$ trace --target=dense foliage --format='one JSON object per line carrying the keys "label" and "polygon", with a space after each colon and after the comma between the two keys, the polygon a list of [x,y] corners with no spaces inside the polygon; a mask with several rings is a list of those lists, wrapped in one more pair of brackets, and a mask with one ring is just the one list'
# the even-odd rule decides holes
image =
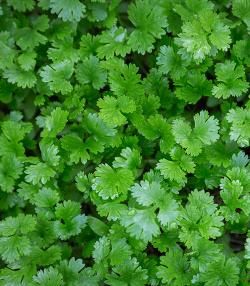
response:
{"label": "dense foliage", "polygon": [[223,286],[250,285],[250,165],[248,156],[250,152],[250,109],[249,90],[250,68],[250,0],[52,0],[1,0],[0,6],[0,286],[93,286],[104,285],[119,286],[168,285]]}

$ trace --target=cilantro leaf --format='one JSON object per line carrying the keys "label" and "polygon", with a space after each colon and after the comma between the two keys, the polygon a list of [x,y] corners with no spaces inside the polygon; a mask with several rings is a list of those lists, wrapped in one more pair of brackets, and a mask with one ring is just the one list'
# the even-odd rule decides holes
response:
{"label": "cilantro leaf", "polygon": [[98,56],[102,58],[106,57],[107,59],[114,57],[114,55],[119,56],[119,55],[124,56],[128,53],[130,52],[131,48],[127,43],[128,35],[127,30],[122,27],[118,27],[114,26],[111,29],[104,32],[100,35],[100,43],[103,45],[100,45],[97,49]]}
{"label": "cilantro leaf", "polygon": [[121,216],[121,224],[125,227],[126,227],[127,232],[132,236],[138,239],[140,239],[146,242],[151,241],[153,237],[159,235],[160,231],[160,229],[157,223],[156,222],[154,213],[151,207],[146,209],[141,210],[137,209],[134,209],[128,210],[126,214],[123,214],[122,218]]}
{"label": "cilantro leaf", "polygon": [[48,144],[41,142],[40,147],[42,157],[43,161],[47,163],[49,165],[53,167],[57,166],[59,164],[60,158],[58,154],[59,150],[58,147],[52,144]]}
{"label": "cilantro leaf", "polygon": [[37,55],[36,54],[34,51],[28,51],[30,52],[25,52],[20,55],[17,60],[23,70],[26,71],[33,70],[35,66],[36,62],[35,58],[36,58]]}
{"label": "cilantro leaf", "polygon": [[128,44],[132,49],[133,51],[137,51],[142,54],[152,51],[154,42],[156,38],[160,38],[164,33],[164,28],[166,28],[167,24],[166,18],[160,6],[154,4],[154,2],[146,0],[137,0],[136,2],[131,4],[129,7],[128,13],[129,19],[133,24],[136,28],[132,32],[128,40]]}
{"label": "cilantro leaf", "polygon": [[13,84],[17,84],[18,87],[25,88],[27,87],[30,88],[34,87],[35,84],[37,79],[33,71],[27,70],[29,71],[22,70],[21,68],[14,66],[11,67],[7,69],[3,72],[3,76],[8,82]]}
{"label": "cilantro leaf", "polygon": [[191,285],[191,280],[192,276],[191,272],[190,265],[187,258],[178,247],[175,248],[168,251],[165,255],[160,257],[161,264],[158,268],[157,276],[162,279],[162,283],[167,283],[176,286],[180,286]]}
{"label": "cilantro leaf", "polygon": [[20,214],[16,217],[10,217],[0,222],[0,254],[4,260],[10,263],[17,261],[21,257],[30,253],[31,251],[31,240],[26,236],[35,229],[36,221],[31,215],[26,215]]}
{"label": "cilantro leaf", "polygon": [[167,179],[174,180],[181,183],[184,182],[185,182],[185,173],[180,167],[178,163],[179,162],[175,162],[165,159],[161,159],[157,165],[157,169],[160,170],[161,174]]}
{"label": "cilantro leaf", "polygon": [[86,149],[86,147],[82,140],[79,136],[75,135],[71,134],[73,135],[68,134],[68,135],[63,136],[60,141],[61,141],[61,145],[63,149],[67,151],[69,154],[69,162],[70,164],[77,163],[80,161],[85,164],[90,157]]}
{"label": "cilantro leaf", "polygon": [[204,10],[199,11],[198,16],[196,19],[185,21],[182,27],[182,31],[179,35],[179,38],[176,39],[177,44],[184,48],[183,55],[184,51],[192,56],[194,60],[198,63],[202,62],[207,56],[217,52],[217,50],[221,50],[226,51],[229,47],[230,42],[231,44],[230,31],[229,27],[222,22],[217,14],[211,10]]}
{"label": "cilantro leaf", "polygon": [[132,250],[130,246],[127,242],[125,238],[117,239],[116,238],[111,241],[111,249],[110,256],[111,264],[115,266],[123,263],[130,258],[132,254]]}
{"label": "cilantro leaf", "polygon": [[105,200],[109,199],[114,199],[121,195],[126,195],[127,191],[128,193],[128,188],[129,188],[133,181],[133,176],[131,171],[130,170],[122,169],[113,169],[107,164],[101,164],[96,170],[95,174],[95,178],[93,180],[92,188]]}
{"label": "cilantro leaf", "polygon": [[26,167],[25,171],[26,177],[25,175],[25,179],[27,182],[31,182],[33,184],[37,184],[41,182],[43,184],[44,184],[57,174],[56,173],[50,166],[49,166],[45,163],[39,162],[39,163]]}
{"label": "cilantro leaf", "polygon": [[45,137],[54,137],[63,130],[67,122],[67,118],[69,114],[68,111],[63,110],[59,107],[56,107],[51,113],[51,115],[47,116],[46,115],[45,123],[45,127],[42,133],[42,136]]}
{"label": "cilantro leaf", "polygon": [[223,255],[221,255],[214,261],[208,264],[207,270],[205,272],[201,273],[201,279],[203,283],[204,281],[204,285],[209,286],[215,285],[215,284],[219,285],[219,284],[224,286],[229,285],[235,286],[238,284],[238,280],[239,268],[237,264],[237,260],[232,258],[230,258],[226,259]]}
{"label": "cilantro leaf", "polygon": [[132,149],[128,147],[122,149],[119,157],[115,157],[115,159],[113,162],[113,167],[116,168],[126,168],[132,171],[136,172],[138,167],[141,165],[141,159],[140,152],[136,149]]}
{"label": "cilantro leaf", "polygon": [[249,107],[243,108],[238,107],[234,109],[230,109],[226,116],[227,121],[231,124],[230,129],[230,136],[231,140],[235,141],[241,146],[248,146],[249,144],[250,135],[248,126],[249,124]]}
{"label": "cilantro leaf", "polygon": [[223,63],[218,63],[215,70],[216,76],[219,83],[215,86],[213,88],[212,92],[215,97],[220,98],[227,98],[231,96],[235,96],[238,97],[242,95],[242,93],[245,93],[248,89],[249,84],[246,82],[245,78],[245,74],[243,66],[238,65],[237,67],[235,62],[226,61],[223,65]]}
{"label": "cilantro leaf", "polygon": [[59,196],[57,192],[56,191],[49,188],[41,188],[38,193],[34,196],[34,202],[38,207],[47,208],[53,207],[55,205],[59,202]]}
{"label": "cilantro leaf", "polygon": [[9,193],[13,191],[15,185],[15,181],[19,178],[22,173],[23,169],[23,164],[16,157],[12,155],[13,156],[5,156],[1,158],[0,163],[0,189],[5,192]]}
{"label": "cilantro leaf", "polygon": [[55,268],[51,267],[48,268],[43,270],[38,271],[38,272],[33,278],[35,285],[52,286],[52,285],[57,286],[62,286],[63,284],[63,278],[61,274]]}
{"label": "cilantro leaf", "polygon": [[115,202],[108,202],[106,203],[105,203],[98,205],[97,209],[99,214],[102,216],[108,217],[107,218],[108,220],[112,220],[115,221],[119,219],[126,213],[127,207],[125,204],[123,204]]}
{"label": "cilantro leaf", "polygon": [[29,11],[33,9],[34,5],[35,5],[34,0],[26,0],[21,2],[17,0],[8,0],[7,2],[9,6],[13,7],[16,10],[20,12],[24,12],[28,10]]}
{"label": "cilantro leaf", "polygon": [[156,202],[158,202],[160,199],[164,194],[164,192],[161,187],[159,183],[155,182],[152,182],[151,184],[147,181],[143,181],[139,184],[135,184],[131,189],[132,194],[133,196],[138,202],[140,204],[143,206],[149,206]]}
{"label": "cilantro leaf", "polygon": [[126,116],[122,113],[132,113],[136,109],[134,101],[123,96],[121,96],[117,99],[114,97],[109,96],[105,96],[103,99],[99,99],[97,104],[100,109],[100,116],[104,121],[106,123],[111,125],[116,126],[124,125],[127,121]]}
{"label": "cilantro leaf", "polygon": [[81,259],[75,259],[73,256],[69,261],[65,260],[61,261],[57,268],[57,269],[61,275],[62,273],[63,281],[64,283],[68,285],[72,284],[73,285],[79,283],[80,278],[79,274],[80,272],[84,267],[84,265]]}
{"label": "cilantro leaf", "polygon": [[105,84],[107,75],[105,70],[101,67],[101,63],[99,61],[97,57],[91,55],[89,58],[87,58],[77,65],[76,72],[76,77],[78,81],[82,84],[91,84],[95,89],[99,89],[103,87]]}
{"label": "cilantro leaf", "polygon": [[59,2],[55,0],[50,0],[49,5],[50,8],[52,13],[58,14],[58,17],[62,18],[63,21],[72,21],[72,22],[76,21],[76,22],[80,21],[80,19],[84,17],[85,9],[85,5],[78,0],[64,0],[60,2]]}
{"label": "cilantro leaf", "polygon": [[182,59],[180,55],[176,52],[176,47],[166,46],[161,46],[159,54],[157,58],[157,63],[159,66],[159,70],[164,74],[170,74],[173,78],[178,79],[179,79],[186,74],[186,68],[188,64],[188,61]]}
{"label": "cilantro leaf", "polygon": [[112,269],[112,273],[107,275],[106,278],[107,278],[105,282],[106,284],[111,286],[120,285],[133,285],[135,286],[146,285],[147,281],[147,271],[141,267],[135,257],[130,260],[126,261],[122,264],[118,265]]}
{"label": "cilantro leaf", "polygon": [[184,148],[185,148],[187,153],[193,156],[197,156],[202,150],[203,145],[210,145],[218,140],[219,136],[218,131],[219,131],[218,120],[214,118],[214,116],[209,117],[208,112],[206,111],[202,111],[194,116],[194,121],[195,125],[193,129],[191,128],[190,124],[186,123],[183,119],[176,119],[173,123],[173,133],[175,137],[177,143],[178,143]]}
{"label": "cilantro leaf", "polygon": [[223,225],[223,217],[219,215],[219,211],[217,209],[217,205],[213,203],[213,199],[207,192],[194,190],[188,197],[188,203],[181,213],[180,216],[180,223],[181,229],[180,238],[188,245],[192,245],[194,241],[202,237],[207,239],[210,238],[215,238],[221,235],[221,228]]}
{"label": "cilantro leaf", "polygon": [[197,103],[197,102],[201,97],[206,96],[211,96],[212,94],[212,84],[211,82],[207,80],[205,76],[199,72],[193,71],[192,71],[185,75],[185,77],[175,81],[176,88],[175,93],[178,98],[183,100],[188,103],[193,104]]}
{"label": "cilantro leaf", "polygon": [[250,6],[249,2],[244,0],[233,0],[232,5],[232,10],[233,14],[241,19],[247,26],[249,33],[250,31],[250,14],[249,10]]}
{"label": "cilantro leaf", "polygon": [[106,236],[102,236],[98,241],[97,240],[94,246],[93,257],[96,263],[99,263],[104,261],[108,256],[110,252],[110,241]]}
{"label": "cilantro leaf", "polygon": [[164,192],[159,183],[155,182],[142,181],[140,184],[136,184],[131,188],[132,196],[136,199],[139,204],[143,206],[148,207],[154,205],[155,209],[159,209],[158,212],[157,217],[161,224],[165,226],[171,226],[177,223],[177,218],[179,214],[178,205],[174,199],[171,194]]}
{"label": "cilantro leaf", "polygon": [[62,94],[66,94],[71,92],[73,88],[70,82],[69,81],[73,73],[73,63],[68,60],[67,60],[62,61],[62,62],[44,66],[41,70],[40,73],[43,82],[48,83],[50,89],[55,92],[61,92]]}
{"label": "cilantro leaf", "polygon": [[72,236],[74,236],[80,233],[82,229],[86,226],[87,219],[85,215],[84,214],[80,214],[80,205],[79,203],[68,200],[69,201],[63,201],[62,203],[58,203],[56,206],[55,213],[57,220],[54,225],[56,233],[60,239],[65,240]]}
{"label": "cilantro leaf", "polygon": [[133,98],[136,96],[140,97],[143,93],[142,86],[141,88],[140,81],[140,77],[138,73],[138,68],[134,65],[133,64],[127,65],[123,64],[119,65],[116,69],[110,71],[109,76],[109,81],[111,90],[113,91],[115,95],[120,96],[127,96]]}

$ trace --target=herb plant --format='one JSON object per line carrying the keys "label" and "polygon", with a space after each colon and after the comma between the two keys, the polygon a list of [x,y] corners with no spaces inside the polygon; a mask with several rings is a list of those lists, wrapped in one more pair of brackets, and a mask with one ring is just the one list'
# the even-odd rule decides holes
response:
{"label": "herb plant", "polygon": [[250,0],[244,0],[38,0],[1,0],[0,5],[0,286],[96,286],[100,285],[121,286],[165,285],[178,286],[250,286],[250,178],[250,109],[249,90],[250,68]]}

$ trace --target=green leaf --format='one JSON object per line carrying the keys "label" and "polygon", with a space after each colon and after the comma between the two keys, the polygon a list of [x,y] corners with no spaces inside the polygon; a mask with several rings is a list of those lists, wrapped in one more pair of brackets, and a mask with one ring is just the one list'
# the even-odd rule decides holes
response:
{"label": "green leaf", "polygon": [[205,272],[207,268],[207,265],[217,257],[220,255],[221,245],[218,244],[213,241],[204,239],[199,239],[193,242],[192,248],[194,252],[193,258],[192,256],[190,263],[193,269],[201,272]]}
{"label": "green leaf", "polygon": [[[107,142],[116,134],[116,130],[114,128],[107,125],[104,122],[97,114],[93,113],[89,113],[87,116],[85,123],[86,127],[86,130],[91,134],[92,134],[95,139],[99,143],[103,143],[103,144]],[[91,149],[91,146],[89,146],[90,147],[89,149],[93,152]]]}
{"label": "green leaf", "polygon": [[0,230],[1,236],[11,236],[17,233],[26,234],[34,230],[36,225],[36,221],[34,217],[31,215],[25,215],[20,213],[17,217],[12,217],[10,216],[0,222]]}
{"label": "green leaf", "polygon": [[97,57],[93,56],[89,56],[91,57],[87,58],[77,65],[76,70],[76,77],[78,81],[82,84],[91,84],[94,88],[98,90],[102,88],[105,84],[107,76],[107,74],[105,70],[101,67],[101,64]]}
{"label": "green leaf", "polygon": [[102,216],[108,217],[106,218],[109,220],[111,220],[116,221],[116,220],[121,218],[126,212],[127,210],[127,206],[124,204],[122,204],[114,202],[106,202],[108,203],[103,203],[97,206],[98,213]]}
{"label": "green leaf", "polygon": [[124,56],[128,53],[130,52],[131,48],[127,43],[128,36],[127,34],[127,30],[122,27],[118,27],[114,26],[109,30],[106,30],[101,34],[99,39],[101,44],[97,49],[98,56],[102,58],[106,57],[108,59],[114,57],[114,55],[119,56]]}
{"label": "green leaf", "polygon": [[40,72],[40,76],[41,76],[43,82],[47,83],[51,91],[56,92],[56,93],[61,92],[62,94],[66,94],[70,93],[73,89],[73,88],[70,82],[70,79],[73,73],[73,63],[68,60],[67,60],[62,61],[62,62],[44,66],[41,70]]}
{"label": "green leaf", "polygon": [[218,84],[214,86],[212,92],[215,97],[225,99],[231,96],[240,97],[243,93],[247,92],[249,85],[245,78],[245,74],[244,67],[240,65],[236,66],[236,63],[232,61],[227,61],[224,63],[220,63],[216,64],[216,65],[215,71]]}
{"label": "green leaf", "polygon": [[24,51],[28,50],[29,49],[33,49],[41,44],[45,44],[47,42],[47,38],[34,27],[34,28],[27,27],[23,27],[23,28],[17,30],[16,35],[17,40],[16,41],[17,45]]}
{"label": "green leaf", "polygon": [[90,227],[97,235],[101,236],[105,235],[108,231],[108,226],[102,221],[92,216],[88,216],[88,221],[87,219],[88,224]]}
{"label": "green leaf", "polygon": [[2,257],[6,262],[11,263],[18,260],[19,259],[23,256],[28,255],[31,251],[31,244],[28,238],[24,236],[12,236],[8,237],[0,237],[0,253]]}
{"label": "green leaf", "polygon": [[238,275],[240,270],[239,268],[237,259],[234,258],[230,258],[226,259],[223,255],[218,256],[220,257],[213,259],[215,260],[208,264],[206,271],[204,271],[201,275],[201,281],[205,283],[203,284],[206,286],[219,285],[225,286],[230,285],[234,286],[238,285],[239,278]]}
{"label": "green leaf", "polygon": [[131,189],[132,195],[137,201],[141,205],[147,207],[154,205],[155,209],[159,209],[157,217],[161,224],[165,226],[170,226],[174,223],[177,223],[177,218],[179,213],[178,208],[178,204],[173,198],[171,194],[165,192],[161,187],[160,183],[156,182],[141,181],[140,185],[136,183]]}
{"label": "green leaf", "polygon": [[61,261],[57,268],[60,273],[63,277],[63,280],[64,284],[69,285],[76,285],[78,284],[80,279],[79,275],[80,271],[84,268],[84,265],[81,259],[75,259],[73,256],[69,261],[65,260]]}
{"label": "green leaf", "polygon": [[3,72],[3,76],[8,82],[13,84],[17,84],[18,87],[25,88],[30,88],[34,87],[35,84],[37,79],[33,71],[28,70],[28,71],[23,70],[18,67],[13,66],[7,69]]}
{"label": "green leaf", "polygon": [[63,284],[63,278],[61,274],[55,268],[51,267],[48,268],[43,270],[38,271],[38,273],[33,278],[35,285],[50,286],[62,286]]}
{"label": "green leaf", "polygon": [[81,208],[80,203],[75,202],[68,200],[70,201],[63,201],[63,202],[56,205],[55,213],[57,220],[55,223],[55,231],[57,235],[60,239],[65,240],[72,236],[78,235],[86,225],[87,219],[85,215],[80,213],[81,212]]}
{"label": "green leaf", "polygon": [[108,285],[112,286],[121,285],[128,285],[141,286],[146,285],[148,276],[146,270],[141,267],[136,259],[137,258],[133,258],[127,261],[126,261],[122,264],[118,265],[111,270],[113,270],[111,274],[107,274],[105,283]]}
{"label": "green leaf", "polygon": [[161,174],[166,179],[174,180],[180,183],[186,182],[185,181],[185,172],[182,170],[177,162],[170,161],[166,159],[161,159],[157,165],[157,169],[160,170]]}
{"label": "green leaf", "polygon": [[137,169],[141,164],[141,158],[140,153],[138,150],[129,148],[130,147],[127,147],[121,150],[121,152],[120,157],[115,157],[115,159],[113,162],[113,167],[116,168],[124,168],[128,169],[132,171],[136,171]]}
{"label": "green leaf", "polygon": [[194,118],[194,122],[195,126],[193,132],[194,130],[194,134],[203,144],[208,145],[212,144],[212,143],[217,141],[219,138],[218,130],[219,132],[218,120],[213,117],[215,116],[209,116],[208,112],[206,111],[201,111],[200,113],[195,115]]}
{"label": "green leaf", "polygon": [[34,202],[36,206],[44,208],[48,208],[52,207],[58,203],[59,201],[59,196],[57,192],[56,191],[49,188],[41,188],[38,193],[34,196]]}
{"label": "green leaf", "polygon": [[157,217],[160,223],[164,226],[171,227],[175,227],[178,223],[178,219],[177,221],[180,212],[178,203],[173,198],[171,194],[166,194],[158,204],[159,208],[159,211]]}
{"label": "green leaf", "polygon": [[165,255],[160,257],[161,264],[158,268],[157,276],[162,279],[162,283],[167,283],[168,285],[179,286],[191,285],[192,274],[191,272],[190,265],[187,258],[183,253],[182,250],[176,247],[177,248],[170,249]]}
{"label": "green leaf", "polygon": [[115,95],[120,96],[124,96],[132,98],[139,97],[143,94],[143,90],[140,83],[140,76],[138,73],[138,69],[135,65],[131,64],[127,65],[119,62],[118,67],[116,64],[116,68],[111,70],[109,73],[109,78],[110,88],[114,93]]}
{"label": "green leaf", "polygon": [[217,14],[211,10],[204,9],[198,12],[197,18],[185,21],[182,27],[182,31],[176,41],[182,48],[186,53],[192,55],[193,59],[198,63],[202,62],[208,55],[216,54],[217,50],[221,50],[226,51],[229,47],[230,42],[231,44],[230,31],[229,27],[222,22],[218,14]]}
{"label": "green leaf", "polygon": [[109,239],[105,236],[102,236],[98,241],[97,240],[95,244],[93,253],[93,257],[96,263],[98,263],[102,262],[106,259],[110,252],[110,243]]}
{"label": "green leaf", "polygon": [[21,54],[18,58],[18,62],[23,70],[26,71],[33,70],[35,66],[36,62],[35,58],[36,58],[37,55],[36,54],[34,51],[28,51],[30,52],[25,52]]}
{"label": "green leaf", "polygon": [[91,185],[89,178],[89,177],[82,172],[79,172],[76,176],[75,178],[76,184],[77,189],[81,192],[84,193],[84,192],[88,192],[89,189]]}
{"label": "green leaf", "polygon": [[43,161],[47,163],[49,165],[53,167],[57,166],[58,165],[60,160],[60,156],[58,155],[59,151],[58,147],[52,144],[48,144],[41,142],[40,145],[41,153]]}
{"label": "green leaf", "polygon": [[66,43],[65,40],[59,39],[58,40],[53,42],[53,46],[49,48],[47,52],[48,54],[48,58],[54,62],[52,63],[59,63],[65,60],[66,59],[73,63],[77,62],[79,59],[79,51],[73,47],[73,37],[67,37]]}
{"label": "green leaf", "polygon": [[190,104],[194,104],[198,101],[204,96],[211,96],[212,94],[212,85],[211,81],[208,81],[204,74],[203,74],[198,71],[190,71],[183,77],[182,78],[175,81],[176,89],[175,93],[178,98]]}
{"label": "green leaf", "polygon": [[217,209],[217,205],[213,203],[213,199],[207,192],[194,190],[188,197],[188,202],[186,206],[183,210],[180,215],[179,222],[181,227],[180,238],[183,242],[184,240],[187,245],[192,245],[195,241],[201,237],[206,238],[206,239],[219,237],[221,234],[221,228],[223,225],[223,217],[219,215],[219,211]]}
{"label": "green leaf", "polygon": [[96,169],[95,173],[95,177],[93,180],[92,188],[105,200],[109,199],[114,199],[120,196],[121,195],[126,195],[128,191],[128,189],[132,183],[133,181],[133,176],[131,171],[130,170],[122,169],[113,169],[107,164],[102,164]]}
{"label": "green leaf", "polygon": [[170,74],[173,78],[178,79],[179,79],[186,74],[187,70],[188,61],[182,59],[180,55],[176,52],[176,47],[166,46],[161,46],[159,54],[157,58],[157,65],[159,65],[159,70],[164,74]]}
{"label": "green leaf", "polygon": [[125,115],[122,113],[130,113],[134,112],[136,108],[135,105],[134,101],[130,99],[128,99],[124,96],[120,96],[117,100],[115,97],[107,96],[106,96],[102,99],[99,99],[97,103],[97,104],[100,109],[100,116],[104,121],[106,123],[112,126],[118,126],[123,125],[127,123],[127,119]]}
{"label": "green leaf", "polygon": [[116,239],[112,240],[111,245],[110,259],[113,266],[119,265],[123,263],[128,259],[130,258],[132,254],[132,250],[129,244],[127,243],[125,238],[120,238],[122,239]]}
{"label": "green leaf", "polygon": [[147,181],[141,181],[140,184],[135,184],[131,189],[132,195],[137,201],[137,202],[143,206],[147,207],[155,203],[159,202],[164,195],[164,191],[163,190],[158,182],[153,182],[151,183]]}
{"label": "green leaf", "polygon": [[52,13],[58,14],[58,17],[62,18],[63,21],[70,21],[74,22],[74,21],[78,22],[84,17],[85,9],[85,5],[78,0],[64,0],[60,2],[59,2],[55,0],[50,0],[50,6],[49,4]]}
{"label": "green leaf", "polygon": [[30,183],[35,184],[33,185],[40,183],[44,184],[47,182],[56,175],[56,172],[49,166],[45,163],[44,163],[41,162],[34,165],[29,165],[31,166],[26,167],[25,171],[26,177],[25,175],[25,180]]}
{"label": "green leaf", "polygon": [[106,123],[115,126],[124,125],[127,121],[125,116],[120,112],[117,99],[113,97],[107,96],[103,99],[99,99],[98,104],[99,109],[100,107],[100,116],[104,121]]}
{"label": "green leaf", "polygon": [[124,214],[121,218],[121,223],[125,228],[126,226],[126,230],[131,236],[136,238],[145,242],[152,241],[152,238],[159,235],[160,233],[160,229],[155,219],[155,215],[151,207],[143,210],[135,209],[128,210],[126,214]]}
{"label": "green leaf", "polygon": [[45,121],[45,128],[42,133],[42,136],[45,137],[56,137],[64,128],[67,122],[67,118],[69,114],[68,111],[62,110],[59,106],[52,111],[50,116],[46,116]]}
{"label": "green leaf", "polygon": [[0,253],[3,259],[9,263],[16,261],[23,256],[28,255],[31,251],[31,241],[26,235],[34,231],[36,224],[36,220],[30,215],[26,215],[20,214],[16,217],[9,216],[4,220],[0,222]]}
{"label": "green leaf", "polygon": [[61,147],[69,153],[69,164],[78,163],[80,160],[84,165],[90,158],[90,157],[87,151],[87,149],[83,141],[79,136],[72,134],[68,134],[61,138]]}
{"label": "green leaf", "polygon": [[32,10],[34,6],[35,5],[34,0],[26,0],[22,1],[14,0],[7,0],[8,5],[12,7],[19,12],[23,12]]}
{"label": "green leaf", "polygon": [[208,111],[202,111],[194,116],[194,121],[195,125],[193,129],[191,128],[189,123],[186,122],[182,119],[178,119],[174,120],[172,130],[177,143],[178,143],[184,148],[185,148],[187,153],[193,156],[196,156],[201,153],[203,145],[210,145],[218,140],[219,136],[218,131],[219,131],[218,120],[213,117],[215,116],[209,116]]}
{"label": "green leaf", "polygon": [[2,126],[2,131],[5,137],[9,140],[18,142],[24,139],[25,135],[25,134],[30,132],[32,128],[32,125],[28,123],[25,125],[26,124],[21,124],[14,121],[9,120],[3,122],[1,128]]}
{"label": "green leaf", "polygon": [[52,246],[46,249],[47,250],[42,250],[42,249],[36,246],[32,248],[32,253],[30,254],[28,259],[34,263],[40,265],[47,266],[58,262],[61,258],[61,248],[58,246]]}
{"label": "green leaf", "polygon": [[147,1],[137,0],[129,6],[128,15],[130,20],[135,27],[130,36],[128,40],[128,44],[132,49],[132,51],[137,51],[143,55],[147,52],[151,52],[152,51],[155,40],[161,38],[165,31],[164,30],[167,26],[167,21],[162,9],[160,5],[155,5],[153,1]]}
{"label": "green leaf", "polygon": [[12,155],[8,156],[5,156],[1,158],[0,163],[0,189],[5,192],[9,193],[13,191],[15,185],[15,181],[19,178],[23,171],[23,165],[16,157]]}
{"label": "green leaf", "polygon": [[245,108],[242,108],[238,107],[234,109],[230,109],[226,116],[227,121],[231,124],[230,129],[230,139],[237,142],[241,147],[247,146],[249,145],[250,135],[249,128],[248,128],[250,120],[249,117],[249,107]]}
{"label": "green leaf", "polygon": [[241,19],[247,25],[248,29],[249,33],[250,31],[250,13],[249,11],[250,5],[249,1],[245,0],[233,0],[232,5],[232,10],[233,14]]}

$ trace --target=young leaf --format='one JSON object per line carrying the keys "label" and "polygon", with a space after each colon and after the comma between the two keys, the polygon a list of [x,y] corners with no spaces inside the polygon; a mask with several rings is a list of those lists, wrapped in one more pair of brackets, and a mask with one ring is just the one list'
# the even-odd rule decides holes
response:
{"label": "young leaf", "polygon": [[59,2],[55,0],[51,0],[49,6],[51,10],[52,13],[58,14],[58,17],[62,18],[63,21],[72,21],[72,22],[76,21],[76,22],[80,21],[80,19],[84,17],[85,9],[85,5],[81,2],[78,0],[69,0],[71,1],[65,0]]}

